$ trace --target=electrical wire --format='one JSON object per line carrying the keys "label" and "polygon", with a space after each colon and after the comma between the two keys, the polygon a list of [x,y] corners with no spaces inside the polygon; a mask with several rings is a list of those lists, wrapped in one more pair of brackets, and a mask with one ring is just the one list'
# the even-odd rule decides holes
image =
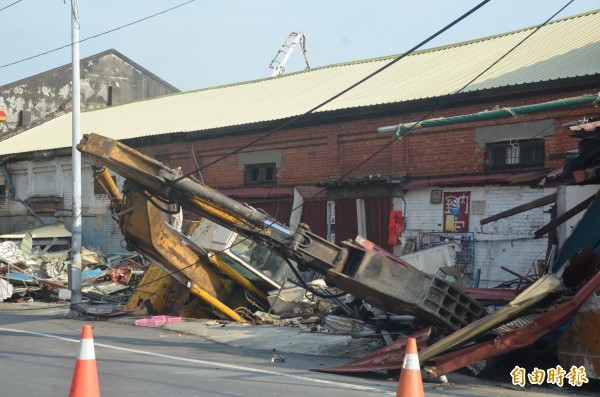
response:
{"label": "electrical wire", "polygon": [[[257,143],[301,118],[313,112],[349,91],[392,65],[416,50],[472,13],[490,1],[488,0],[479,4],[462,16],[414,47],[406,53],[401,55],[368,76],[306,112],[286,122],[247,144],[246,144],[199,168],[172,181],[171,184],[175,183],[191,175],[219,162],[232,155]],[[462,92],[471,84],[492,68],[556,16],[575,0],[570,0],[566,5],[562,7],[554,14],[527,36],[461,88],[454,93],[455,94]],[[379,149],[345,173],[333,183],[339,182],[394,143],[399,137],[394,137]],[[199,260],[194,263],[150,282],[140,285],[139,287],[145,286],[164,278],[177,274],[190,267],[198,265],[202,261]],[[440,108],[446,102],[442,102],[427,114],[422,117],[420,121],[424,120]],[[327,189],[324,188],[311,197],[314,198]],[[292,212],[302,208],[303,204],[301,204],[290,211]],[[234,245],[240,244],[250,238],[246,237],[238,242]],[[412,127],[403,133],[405,135],[412,131]],[[225,251],[223,250],[213,253],[217,255]],[[294,271],[293,265],[286,260],[286,261]]]}
{"label": "electrical wire", "polygon": [[[570,0],[550,17],[546,19],[543,23],[539,25],[529,34],[515,45],[499,58],[487,67],[462,87],[455,92],[454,95],[460,93],[477,80],[517,48],[538,31],[567,7],[575,0]],[[359,163],[332,183],[337,183],[341,181],[360,167],[397,141],[397,137],[395,137],[385,144],[371,155]],[[403,135],[406,136],[410,133],[414,134],[418,131],[413,131],[414,126],[420,122],[430,117],[430,116],[444,105],[445,101],[443,101],[414,124],[409,129],[405,131]],[[533,136],[532,139],[543,133],[550,128],[555,127],[552,125],[544,128]],[[324,188],[313,195],[311,198],[315,198],[328,189]],[[303,204],[300,205],[292,209],[291,212],[295,211],[302,208]],[[576,108],[572,108],[567,114],[568,115],[572,113]]]}
{"label": "electrical wire", "polygon": [[[517,48],[555,17],[575,0],[571,0],[562,7],[550,17],[541,24],[536,27],[532,32],[516,44],[504,54],[463,86],[452,94],[453,96],[462,92]],[[399,137],[394,137],[371,155],[357,164],[344,174],[332,183],[337,183],[341,181],[360,167],[397,141]],[[445,103],[445,101],[441,101],[440,103],[421,118],[403,133],[403,136],[407,136],[410,133],[415,134],[414,127],[424,120],[428,119],[431,115],[441,108]],[[311,199],[316,197],[328,189],[327,188],[323,188],[313,195]],[[302,208],[303,204],[301,204],[291,210],[292,213],[298,209]],[[549,125],[533,137],[534,138],[549,128]]]}
{"label": "electrical wire", "polygon": [[[306,112],[291,119],[250,142],[212,161],[205,165],[185,174],[171,182],[172,184],[221,161],[259,142],[304,117],[312,113],[383,71],[424,45],[468,16],[487,3],[489,0],[481,3],[442,29],[415,46],[405,53],[397,57],[393,60],[352,85],[314,107]],[[499,58],[459,89],[451,95],[455,95],[463,91],[500,62],[538,31],[567,7],[576,0],[570,0],[556,12],[510,49]],[[342,180],[395,142],[398,138],[394,138],[388,142],[378,150],[337,179],[334,183],[338,182]],[[436,111],[440,109],[444,102],[442,102],[419,120],[404,133],[405,136],[413,130],[414,126],[426,119]],[[327,189],[322,189],[311,198],[313,198]],[[291,210],[296,211],[297,207]]]}
{"label": "electrical wire", "polygon": [[201,167],[181,176],[170,183],[175,183],[193,174],[217,163],[249,147],[254,145],[272,135],[276,132],[311,114],[365,82],[393,65],[411,54],[452,27],[466,18],[492,0],[485,0],[480,3],[438,31],[404,53],[398,56],[386,64],[350,86],[329,98],[302,114],[296,116],[276,127],[259,137],[229,152]]}
{"label": "electrical wire", "polygon": [[18,0],[2,8],[0,8],[0,12],[18,3],[22,1],[23,0]]}
{"label": "electrical wire", "polygon": [[[197,0],[190,0],[185,2],[164,10],[148,16],[120,26],[86,38],[80,40],[76,42],[67,44],[60,47],[43,52],[26,58],[2,65],[0,65],[0,69],[17,64],[42,56],[70,47],[74,44],[80,43],[96,38],[103,36],[109,33],[111,33],[136,24],[155,17],[166,13],[196,1]],[[18,2],[23,0],[19,0]]]}
{"label": "electrical wire", "polygon": [[[480,3],[429,37],[383,66],[337,94],[322,102],[308,111],[287,121],[250,142],[226,154],[207,164],[177,178],[168,183],[173,184],[223,160],[259,142],[303,117],[310,114],[378,74],[412,53],[467,17],[489,2],[491,0],[485,0]],[[398,139],[396,137],[355,167],[338,179],[338,181],[345,177],[350,173],[382,151]],[[198,265],[201,261],[200,259],[192,264],[161,277],[148,283],[143,284],[138,287],[141,287],[181,272],[190,267]],[[250,238],[246,237],[235,244],[238,245]],[[217,255],[225,251],[222,250],[213,254]],[[301,205],[293,209],[292,212],[303,206]],[[262,230],[263,230],[271,225],[265,225]],[[318,194],[327,189],[322,189]]]}

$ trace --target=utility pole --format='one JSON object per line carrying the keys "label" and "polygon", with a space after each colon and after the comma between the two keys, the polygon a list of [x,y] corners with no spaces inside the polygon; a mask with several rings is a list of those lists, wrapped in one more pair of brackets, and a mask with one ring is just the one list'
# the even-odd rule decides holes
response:
{"label": "utility pole", "polygon": [[71,293],[70,318],[81,318],[81,313],[80,308],[82,301],[82,285],[81,281],[82,265],[81,251],[82,243],[82,223],[81,200],[81,154],[76,147],[80,140],[80,71],[79,48],[79,31],[78,0],[71,0],[72,68],[72,168],[73,186],[72,209],[73,228],[72,233],[72,248],[71,259],[69,269],[69,286]]}

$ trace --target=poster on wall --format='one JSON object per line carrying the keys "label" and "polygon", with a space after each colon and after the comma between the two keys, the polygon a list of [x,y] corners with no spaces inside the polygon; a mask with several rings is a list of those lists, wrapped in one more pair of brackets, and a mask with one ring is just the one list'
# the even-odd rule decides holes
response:
{"label": "poster on wall", "polygon": [[443,223],[445,232],[468,232],[469,230],[470,193],[471,192],[443,192]]}

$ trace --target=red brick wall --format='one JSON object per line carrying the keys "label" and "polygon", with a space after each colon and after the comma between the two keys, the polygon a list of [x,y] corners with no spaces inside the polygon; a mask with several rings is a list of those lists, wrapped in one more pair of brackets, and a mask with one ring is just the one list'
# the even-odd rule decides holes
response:
{"label": "red brick wall", "polygon": [[[377,133],[377,127],[418,120],[423,114],[413,114],[396,117],[387,117],[290,129],[279,132],[244,151],[258,151],[278,149],[282,151],[282,167],[278,169],[277,182],[281,186],[308,185],[333,181],[348,173],[345,179],[365,178],[371,176],[379,176],[384,178],[440,176],[483,173],[485,151],[475,143],[475,128],[502,123],[515,123],[553,118],[557,120],[554,135],[545,138],[546,154],[560,153],[575,149],[579,140],[568,137],[569,132],[560,126],[564,123],[584,117],[600,116],[600,110],[589,105],[573,109],[564,109],[499,120],[446,126],[411,132],[376,155],[356,170],[351,170],[379,150],[394,137],[390,134],[384,135]],[[261,135],[261,134],[215,138],[190,142],[170,144],[143,148],[143,152],[161,159],[168,158],[172,166],[181,166],[186,173],[196,168],[192,152],[193,147],[200,166],[205,165]],[[243,185],[243,172],[238,169],[238,156],[234,155],[203,170],[202,175],[206,183],[215,187],[235,187]],[[592,92],[581,91],[552,96],[541,96],[498,103],[500,107],[512,107],[538,103]],[[427,117],[446,117],[492,109],[496,104],[480,104],[438,111]],[[550,169],[562,166],[564,160],[546,160],[545,167]]]}

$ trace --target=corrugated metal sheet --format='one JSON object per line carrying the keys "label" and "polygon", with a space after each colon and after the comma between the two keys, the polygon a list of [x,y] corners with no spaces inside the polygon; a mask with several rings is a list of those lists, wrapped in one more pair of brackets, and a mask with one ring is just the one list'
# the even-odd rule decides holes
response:
{"label": "corrugated metal sheet", "polygon": [[0,239],[23,239],[27,233],[30,233],[34,239],[46,239],[55,237],[60,238],[72,237],[72,234],[66,228],[64,224],[60,223],[59,224],[44,226],[37,228],[15,233],[0,235]]}
{"label": "corrugated metal sheet", "polygon": [[[177,132],[204,131],[219,128],[287,118],[302,114],[385,65],[395,57],[389,57],[329,66],[277,77],[189,92],[85,113],[81,115],[81,133],[95,132],[116,139],[123,139]],[[450,95],[458,91],[533,31],[534,27],[511,33],[414,53],[319,110],[321,112],[386,104]],[[600,10],[560,20],[546,25],[467,88],[466,92],[545,81],[600,74]],[[0,143],[0,155],[71,147],[71,115],[65,115]]]}

